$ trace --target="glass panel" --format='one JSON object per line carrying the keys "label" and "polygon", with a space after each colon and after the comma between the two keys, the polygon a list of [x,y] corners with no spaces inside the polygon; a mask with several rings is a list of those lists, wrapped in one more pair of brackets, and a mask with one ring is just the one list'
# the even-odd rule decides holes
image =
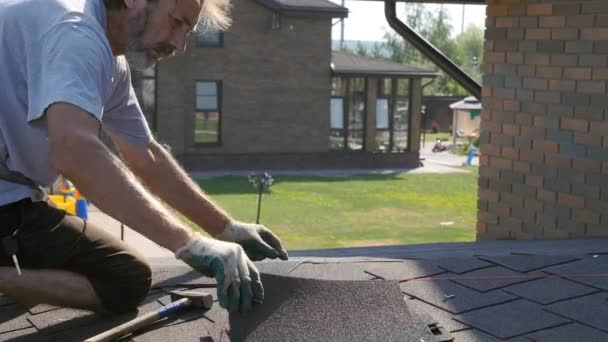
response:
{"label": "glass panel", "polygon": [[330,129],[343,129],[344,127],[343,123],[344,119],[344,104],[342,98],[331,98],[330,125]]}
{"label": "glass panel", "polygon": [[389,99],[377,99],[376,104],[376,129],[389,129]]}
{"label": "glass panel", "polygon": [[378,96],[381,97],[391,97],[392,79],[390,78],[384,78],[379,80],[378,87]]}
{"label": "glass panel", "polygon": [[345,96],[346,91],[345,87],[346,83],[344,79],[339,77],[333,77],[332,80],[332,96]]}
{"label": "glass panel", "polygon": [[348,116],[348,149],[355,150],[359,150],[363,149],[364,141],[364,132],[363,132],[365,120],[365,106],[366,102],[365,85],[365,78],[350,78],[351,83],[350,90],[351,88],[350,101],[351,101]]}
{"label": "glass panel", "polygon": [[221,31],[209,29],[204,29],[196,33],[196,41],[198,45],[207,46],[220,46],[222,39],[221,40],[222,33]]}
{"label": "glass panel", "polygon": [[389,130],[377,130],[376,133],[376,147],[378,151],[388,151],[390,146],[390,134]]}
{"label": "glass panel", "polygon": [[215,96],[197,96],[196,101],[196,109],[201,110],[217,110],[218,106],[217,97]]}
{"label": "glass panel", "polygon": [[196,112],[195,115],[195,122],[194,143],[219,143],[219,112]]}
{"label": "glass panel", "polygon": [[394,131],[394,150],[399,151],[407,150],[408,144],[407,140],[408,136],[409,120],[409,98],[397,98],[396,103],[396,109],[394,115],[393,127]]}
{"label": "glass panel", "polygon": [[409,93],[409,79],[405,78],[402,78],[397,80],[397,96],[400,96],[407,97]]}
{"label": "glass panel", "polygon": [[331,130],[330,133],[330,150],[343,150],[344,148],[344,131],[342,130]]}
{"label": "glass panel", "polygon": [[217,93],[217,83],[215,82],[197,82],[196,85],[196,95],[204,95],[215,96]]}

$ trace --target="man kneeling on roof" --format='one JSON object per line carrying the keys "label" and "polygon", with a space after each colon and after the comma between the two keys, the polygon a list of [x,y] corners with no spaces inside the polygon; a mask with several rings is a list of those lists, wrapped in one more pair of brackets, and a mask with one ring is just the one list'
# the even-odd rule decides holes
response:
{"label": "man kneeling on roof", "polygon": [[[198,27],[224,29],[230,25],[228,0],[0,0],[0,108],[0,238],[4,241],[0,253],[0,292],[29,304],[41,303],[113,313],[132,310],[145,298],[151,285],[151,268],[136,250],[106,233],[103,228],[48,205],[40,186],[49,186],[60,174],[71,180],[100,209],[174,253],[180,259],[202,274],[217,277],[219,304],[231,311],[247,311],[264,296],[259,274],[251,260],[270,258],[288,259],[279,238],[263,226],[236,221],[208,198],[188,176],[169,153],[154,140],[133,91],[129,67],[146,70],[160,59],[185,50],[188,34]],[[156,196],[187,217],[215,238],[208,238],[193,232],[166,209]],[[111,153],[99,139],[101,129],[108,133],[124,158],[124,163]],[[24,271],[17,275],[13,254]]]}

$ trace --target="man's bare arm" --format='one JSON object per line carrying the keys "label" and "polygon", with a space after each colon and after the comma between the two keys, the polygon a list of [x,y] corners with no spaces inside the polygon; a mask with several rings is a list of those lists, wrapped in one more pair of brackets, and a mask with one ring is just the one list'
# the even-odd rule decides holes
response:
{"label": "man's bare arm", "polygon": [[151,190],[170,205],[213,236],[220,234],[231,219],[230,215],[212,201],[191,179],[166,150],[155,141],[146,146],[134,146],[113,135],[112,139],[116,142],[128,165],[143,181]]}
{"label": "man's bare arm", "polygon": [[172,216],[153,196],[149,194],[123,163],[110,152],[97,137],[101,125],[93,116],[76,106],[65,103],[57,103],[50,106],[47,111],[51,166],[77,185],[82,192],[103,211],[126,224],[160,245],[174,252],[189,242],[192,232]]}
{"label": "man's bare arm", "polygon": [[267,258],[275,258],[288,259],[288,254],[279,238],[271,231],[263,225],[245,223],[234,220],[208,197],[204,193],[190,178],[170,154],[155,141],[146,146],[140,146],[131,144],[114,135],[113,139],[119,147],[129,167],[149,186],[152,191],[199,226],[203,228],[217,239],[237,243],[243,247],[249,258],[255,261]]}

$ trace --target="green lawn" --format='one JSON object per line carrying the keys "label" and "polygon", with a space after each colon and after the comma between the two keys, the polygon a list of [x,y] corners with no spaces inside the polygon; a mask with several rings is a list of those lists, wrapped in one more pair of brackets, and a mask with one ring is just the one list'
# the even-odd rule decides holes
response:
{"label": "green lawn", "polygon": [[[277,176],[269,194],[265,192],[262,206],[261,223],[269,227],[281,237],[289,250],[342,247],[441,242],[473,241],[475,236],[477,185],[477,171],[472,169],[470,174],[416,174],[393,176],[360,176],[348,178],[336,178],[293,176]],[[243,221],[254,222],[256,216],[257,194],[245,177],[223,177],[200,181],[201,187],[236,218]],[[439,225],[443,222],[454,222],[450,225]]]}

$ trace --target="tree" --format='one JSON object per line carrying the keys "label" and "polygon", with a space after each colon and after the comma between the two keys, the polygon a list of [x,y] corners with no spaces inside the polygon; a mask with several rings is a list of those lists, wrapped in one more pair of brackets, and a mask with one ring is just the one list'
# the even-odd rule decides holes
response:
{"label": "tree", "polygon": [[360,42],[362,41],[357,41],[356,50],[355,48],[355,53],[360,56],[367,57],[368,57],[368,53],[367,48]]}
{"label": "tree", "polygon": [[[479,70],[483,46],[483,33],[481,29],[475,26],[469,26],[467,30],[454,39],[451,37],[452,29],[447,12],[443,6],[436,12],[431,11],[428,6],[421,4],[407,4],[405,15],[407,24],[452,60],[475,79],[480,80],[481,76]],[[395,33],[386,32],[382,48],[387,50],[392,61],[419,67],[438,70],[436,66],[400,36]],[[461,86],[441,71],[439,76],[430,86],[425,89],[425,93],[437,95],[464,95],[468,94]]]}

